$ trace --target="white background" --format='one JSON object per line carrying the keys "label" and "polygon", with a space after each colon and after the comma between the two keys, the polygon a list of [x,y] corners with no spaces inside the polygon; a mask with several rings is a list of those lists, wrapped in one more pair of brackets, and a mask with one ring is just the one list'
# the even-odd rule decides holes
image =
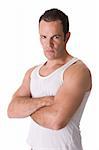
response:
{"label": "white background", "polygon": [[69,41],[67,46],[70,53],[75,56],[83,60],[91,70],[93,79],[93,88],[91,94],[89,98],[81,121],[81,125],[82,141],[84,150],[99,150],[99,121],[98,117],[99,111],[99,103],[98,86],[99,82],[98,77],[99,73],[98,60],[98,24],[99,26],[98,17],[98,3],[94,0],[81,0],[83,1],[78,0],[72,1],[74,0],[41,0],[43,1],[35,0],[37,1],[29,0],[4,0],[0,2],[0,150],[27,150],[28,148],[26,141],[30,120],[29,118],[21,119],[9,119],[7,116],[7,107],[11,99],[11,97],[14,92],[19,86],[21,83],[25,73],[27,69],[44,61],[45,61],[45,57],[43,55],[43,51],[40,44],[39,40],[38,29],[38,20],[41,14],[47,9],[54,8],[58,8],[62,10],[69,16],[71,37]]}

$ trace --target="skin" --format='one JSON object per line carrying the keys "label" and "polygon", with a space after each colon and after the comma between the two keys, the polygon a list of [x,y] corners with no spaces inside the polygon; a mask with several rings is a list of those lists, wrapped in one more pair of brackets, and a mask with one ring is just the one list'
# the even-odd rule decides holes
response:
{"label": "skin", "polygon": [[[41,97],[35,98],[31,97],[30,90],[29,91],[30,77],[31,73],[34,68],[29,69],[26,74],[24,78],[23,82],[19,89],[15,92],[11,102],[9,105],[8,110],[8,116],[13,118],[14,117],[25,117],[29,116],[39,124],[45,127],[57,130],[64,127],[69,121],[80,105],[83,99],[85,92],[91,90],[92,84],[90,71],[84,63],[80,61],[77,61],[77,62],[68,68],[64,73],[64,80],[63,84],[57,92],[55,96],[51,96]],[[67,51],[66,49],[66,45],[68,40],[70,36],[70,32],[66,33],[66,37],[64,40],[64,37],[63,28],[60,20],[49,22],[47,22],[43,20],[41,20],[39,27],[39,31],[41,44],[43,48],[44,54],[47,58],[47,62],[42,66],[39,73],[43,76],[47,76],[48,75],[61,66],[69,61],[72,57]]]}

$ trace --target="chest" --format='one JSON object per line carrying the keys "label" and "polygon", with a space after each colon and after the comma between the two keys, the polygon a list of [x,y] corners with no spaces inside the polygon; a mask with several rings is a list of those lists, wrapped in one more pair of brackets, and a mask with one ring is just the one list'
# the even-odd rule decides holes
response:
{"label": "chest", "polygon": [[31,95],[34,97],[50,96],[52,96],[56,95],[56,94],[58,90],[61,86],[63,82],[62,80],[62,76],[61,72],[55,72],[49,75],[44,77],[45,76],[39,76],[41,75],[37,73],[39,72],[34,72],[31,77],[30,83],[30,87]]}

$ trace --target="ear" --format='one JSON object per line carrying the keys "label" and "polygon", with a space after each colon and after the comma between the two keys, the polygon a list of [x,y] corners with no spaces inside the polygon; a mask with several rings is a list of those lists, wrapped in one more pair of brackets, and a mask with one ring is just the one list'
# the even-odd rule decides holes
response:
{"label": "ear", "polygon": [[70,37],[71,33],[69,32],[66,33],[65,42],[67,43]]}

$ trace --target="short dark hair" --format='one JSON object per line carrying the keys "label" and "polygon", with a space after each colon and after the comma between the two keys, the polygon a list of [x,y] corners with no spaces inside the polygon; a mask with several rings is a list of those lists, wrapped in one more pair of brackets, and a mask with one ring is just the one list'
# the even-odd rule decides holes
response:
{"label": "short dark hair", "polygon": [[54,8],[52,9],[47,10],[40,16],[39,21],[39,25],[40,23],[40,21],[43,20],[47,22],[56,21],[56,20],[60,20],[63,26],[64,37],[65,39],[66,34],[69,30],[69,21],[68,17],[65,13],[58,9]]}

